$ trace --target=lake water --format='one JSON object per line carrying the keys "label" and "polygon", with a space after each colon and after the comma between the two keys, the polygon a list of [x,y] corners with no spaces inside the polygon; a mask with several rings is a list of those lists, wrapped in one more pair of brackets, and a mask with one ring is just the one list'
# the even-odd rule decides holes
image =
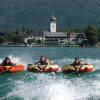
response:
{"label": "lake water", "polygon": [[0,48],[0,62],[7,56],[9,56],[12,60],[13,62],[22,64],[26,66],[27,66],[27,64],[36,62],[38,60],[41,55],[46,55],[61,67],[68,64],[72,63],[75,57],[78,56],[83,62],[87,62],[88,63],[93,64],[96,70],[97,71],[89,73],[85,73],[79,74],[80,73],[75,73],[64,75],[62,73],[58,73],[56,77],[58,78],[54,79],[53,75],[51,73],[49,74],[45,74],[43,73],[39,74],[33,73],[26,71],[26,67],[25,70],[25,71],[18,73],[13,74],[11,73],[6,73],[0,74],[0,100],[100,100],[100,49],[98,48],[30,48],[32,47],[28,48],[24,47],[25,48]]}

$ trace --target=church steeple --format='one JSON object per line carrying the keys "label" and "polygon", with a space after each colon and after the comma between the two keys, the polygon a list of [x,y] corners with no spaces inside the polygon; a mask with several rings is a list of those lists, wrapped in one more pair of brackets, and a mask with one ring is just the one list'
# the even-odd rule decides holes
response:
{"label": "church steeple", "polygon": [[51,18],[50,28],[50,32],[56,32],[56,18],[53,13],[53,16]]}
{"label": "church steeple", "polygon": [[51,21],[56,21],[56,17],[53,15],[51,19]]}

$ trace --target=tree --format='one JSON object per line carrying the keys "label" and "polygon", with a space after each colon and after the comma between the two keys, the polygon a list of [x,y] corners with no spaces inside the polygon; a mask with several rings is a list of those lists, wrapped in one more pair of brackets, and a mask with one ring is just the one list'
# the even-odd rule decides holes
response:
{"label": "tree", "polygon": [[100,32],[99,34],[99,43],[100,41]]}
{"label": "tree", "polygon": [[74,32],[78,33],[82,32],[82,29],[76,28],[72,28],[74,29],[70,29],[70,32]]}
{"label": "tree", "polygon": [[33,39],[29,39],[28,42],[29,44],[36,43],[36,39],[34,37]]}
{"label": "tree", "polygon": [[5,37],[0,37],[0,44],[1,44],[5,41],[4,38]]}
{"label": "tree", "polygon": [[98,41],[98,29],[94,26],[88,26],[85,30],[86,37],[88,40],[88,42],[91,46],[95,45]]}
{"label": "tree", "polygon": [[4,35],[5,39],[6,42],[11,42],[12,39],[15,34],[13,33],[7,32],[9,33],[5,33],[5,37]]}
{"label": "tree", "polygon": [[14,37],[10,40],[14,43],[24,43],[24,37],[21,35],[17,35],[13,36]]}
{"label": "tree", "polygon": [[98,29],[99,41],[100,43],[100,28],[98,28]]}
{"label": "tree", "polygon": [[34,31],[30,28],[27,28],[26,30],[26,34],[29,35]]}

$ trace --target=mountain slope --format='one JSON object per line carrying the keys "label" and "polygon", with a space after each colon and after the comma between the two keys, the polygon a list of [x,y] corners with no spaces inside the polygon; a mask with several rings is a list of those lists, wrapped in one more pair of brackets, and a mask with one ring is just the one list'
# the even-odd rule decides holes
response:
{"label": "mountain slope", "polygon": [[49,26],[50,18],[52,15],[52,9],[55,8],[55,15],[57,18],[57,24],[59,28],[62,27],[81,27],[86,26],[89,24],[95,24],[100,26],[100,0],[0,0],[0,29],[15,29],[24,26],[26,26],[34,28],[34,29],[47,27]]}

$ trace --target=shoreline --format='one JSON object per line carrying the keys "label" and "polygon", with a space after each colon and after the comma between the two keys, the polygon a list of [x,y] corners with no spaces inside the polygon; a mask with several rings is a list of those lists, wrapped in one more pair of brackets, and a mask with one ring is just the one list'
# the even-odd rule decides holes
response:
{"label": "shoreline", "polygon": [[85,46],[81,47],[83,46],[73,45],[34,45],[30,46],[24,45],[0,45],[0,47],[33,47],[31,48],[38,47],[56,47],[69,48],[100,48],[100,46],[86,46],[88,47]]}

